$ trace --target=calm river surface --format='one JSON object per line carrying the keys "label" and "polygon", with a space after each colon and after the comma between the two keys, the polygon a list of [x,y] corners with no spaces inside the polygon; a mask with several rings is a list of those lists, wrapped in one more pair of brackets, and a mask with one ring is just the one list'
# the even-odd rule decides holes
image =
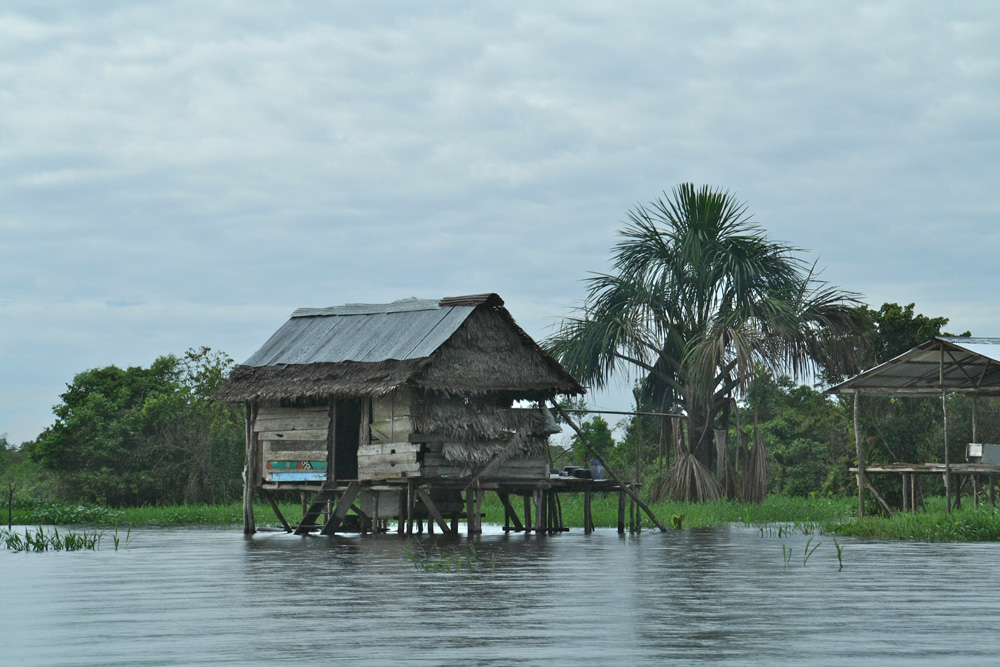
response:
{"label": "calm river surface", "polygon": [[[551,537],[505,535],[490,527],[476,543],[482,556],[500,550],[494,569],[473,573],[418,573],[402,549],[415,543],[395,536],[303,538],[268,532],[244,539],[239,529],[151,528],[134,530],[127,548],[116,552],[107,540],[98,553],[0,553],[0,663],[7,665],[346,664],[790,664],[997,664],[1000,660],[994,622],[1000,615],[1000,545],[863,542],[845,539],[842,572],[830,536],[815,537],[822,544],[803,567],[804,536],[778,537],[743,528],[650,532],[623,538],[611,529],[587,536],[578,531]],[[436,538],[445,552],[465,543]],[[795,551],[787,567],[782,554],[783,543]]]}

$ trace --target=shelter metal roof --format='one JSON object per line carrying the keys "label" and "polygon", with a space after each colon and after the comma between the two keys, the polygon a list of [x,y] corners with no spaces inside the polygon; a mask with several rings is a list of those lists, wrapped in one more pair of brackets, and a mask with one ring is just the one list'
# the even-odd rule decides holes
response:
{"label": "shelter metal roof", "polygon": [[350,304],[338,307],[314,309],[306,308],[296,310],[291,317],[244,365],[257,367],[290,364],[333,363],[346,361],[367,362],[420,359],[428,356],[449,339],[475,309],[475,305],[443,305],[437,300],[406,299],[388,304]]}
{"label": "shelter metal roof", "polygon": [[1000,395],[1000,338],[943,337],[939,336],[906,352],[899,356],[829,389],[828,393],[848,394],[853,393],[881,395],[939,395],[943,392],[985,395]]}

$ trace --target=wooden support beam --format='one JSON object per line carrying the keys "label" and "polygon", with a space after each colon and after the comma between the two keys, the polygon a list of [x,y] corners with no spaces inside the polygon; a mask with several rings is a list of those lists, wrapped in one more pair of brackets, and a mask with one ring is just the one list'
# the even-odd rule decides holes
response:
{"label": "wooden support beam", "polygon": [[498,492],[497,494],[505,510],[505,529],[508,520],[513,523],[513,529],[516,533],[525,530],[511,503],[509,498],[509,494],[504,492]]}
{"label": "wooden support beam", "polygon": [[870,483],[871,482],[866,482],[866,488],[872,492],[876,500],[886,513],[888,517],[892,517],[894,513],[890,508],[886,502],[877,491]]}
{"label": "wooden support beam", "polygon": [[[427,509],[430,516],[438,525],[443,533],[447,534],[451,533],[450,528],[428,493],[420,488],[416,488],[416,492],[417,496]],[[432,524],[429,520],[428,524],[429,532],[432,532]]]}
{"label": "wooden support beam", "polygon": [[276,516],[279,521],[287,533],[291,533],[293,530],[283,515],[278,506],[271,493],[261,488],[260,494],[267,500]]}
{"label": "wooden support beam", "polygon": [[327,535],[333,535],[339,528],[348,511],[351,507],[360,489],[360,483],[355,481],[350,483],[339,500],[329,519],[322,529],[320,534]]}
{"label": "wooden support beam", "polygon": [[592,492],[588,485],[584,492],[584,530],[587,535],[592,532],[594,528],[592,518],[592,508],[591,504],[592,498]]}

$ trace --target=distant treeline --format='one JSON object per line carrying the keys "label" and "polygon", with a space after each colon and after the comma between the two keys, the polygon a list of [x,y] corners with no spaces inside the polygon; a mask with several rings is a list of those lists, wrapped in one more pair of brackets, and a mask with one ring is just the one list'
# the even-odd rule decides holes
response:
{"label": "distant treeline", "polygon": [[227,354],[204,347],[187,351],[182,357],[171,355],[158,357],[148,368],[109,366],[80,372],[61,396],[61,402],[54,408],[55,422],[32,441],[15,450],[5,440],[0,463],[0,480],[14,485],[19,498],[70,500],[113,506],[229,502],[239,497],[242,486],[244,424],[242,408],[210,401],[210,397],[226,378],[234,362]]}

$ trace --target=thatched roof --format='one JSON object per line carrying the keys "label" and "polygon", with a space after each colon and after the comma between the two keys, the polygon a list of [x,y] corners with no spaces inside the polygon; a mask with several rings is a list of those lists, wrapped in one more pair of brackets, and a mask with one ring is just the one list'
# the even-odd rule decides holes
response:
{"label": "thatched roof", "polygon": [[228,401],[321,399],[336,396],[383,395],[406,383],[429,391],[463,395],[502,394],[509,397],[539,400],[559,394],[583,394],[582,386],[518,326],[495,293],[432,300],[409,299],[388,304],[356,304],[324,309],[299,309],[252,357],[234,369],[228,381],[215,395],[216,400]]}

